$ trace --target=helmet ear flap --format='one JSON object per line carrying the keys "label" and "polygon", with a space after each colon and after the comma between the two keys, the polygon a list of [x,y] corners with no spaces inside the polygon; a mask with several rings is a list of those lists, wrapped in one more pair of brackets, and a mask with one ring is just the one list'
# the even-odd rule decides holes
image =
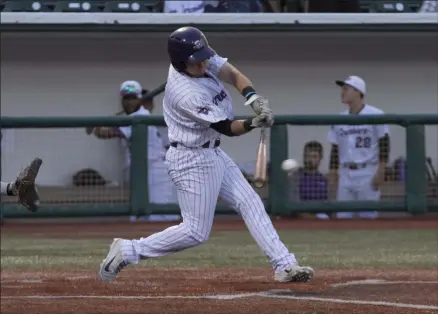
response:
{"label": "helmet ear flap", "polygon": [[171,62],[172,66],[179,72],[183,72],[186,68],[186,66],[185,62],[181,61],[173,61],[175,62]]}

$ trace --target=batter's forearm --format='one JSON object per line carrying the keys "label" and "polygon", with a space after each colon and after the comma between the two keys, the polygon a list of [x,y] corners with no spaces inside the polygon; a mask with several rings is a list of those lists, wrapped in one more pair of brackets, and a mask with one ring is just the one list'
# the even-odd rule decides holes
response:
{"label": "batter's forearm", "polygon": [[226,136],[232,137],[235,136],[239,136],[244,134],[247,133],[253,129],[255,128],[251,126],[252,122],[252,119],[244,120],[231,120],[228,119],[220,121],[210,124],[210,127],[216,131]]}
{"label": "batter's forearm", "polygon": [[242,95],[246,87],[252,87],[252,83],[246,76],[239,72],[239,73],[236,78],[235,85],[234,85],[237,90],[238,90]]}
{"label": "batter's forearm", "polygon": [[250,120],[236,120],[232,121],[231,128],[232,132],[237,136],[239,136],[248,133],[253,129],[255,128],[251,127],[252,120],[248,119]]}

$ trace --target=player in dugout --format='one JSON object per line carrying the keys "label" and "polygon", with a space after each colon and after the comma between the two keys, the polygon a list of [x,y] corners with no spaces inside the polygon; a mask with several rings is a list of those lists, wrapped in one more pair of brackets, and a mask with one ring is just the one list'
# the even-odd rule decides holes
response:
{"label": "player in dugout", "polygon": [[[380,201],[381,187],[384,182],[386,166],[389,158],[390,146],[389,128],[387,124],[380,125],[333,125],[328,132],[328,138],[332,145],[330,159],[330,181],[334,182],[338,181],[337,201]],[[367,93],[365,81],[357,76],[350,76],[343,80],[339,80],[335,82],[341,89],[341,102],[348,107],[340,115],[380,115],[384,114],[383,110],[365,103],[365,97]],[[377,218],[377,212],[373,211],[359,212],[359,218]],[[354,217],[352,212],[338,212],[336,218],[347,219]]]}
{"label": "player in dugout", "polygon": [[[156,126],[148,126],[148,178],[149,202],[156,204],[162,204],[177,203],[176,194],[173,184],[167,172],[167,167],[164,162],[166,151],[161,135]],[[142,95],[148,92],[142,88],[140,83],[136,81],[130,80],[122,83],[120,87],[120,94],[122,107],[125,114],[129,116],[146,116],[150,115],[154,107],[153,100],[149,99],[143,99]],[[108,139],[121,138],[125,151],[125,156],[124,179],[126,185],[129,185],[130,179],[131,155],[130,146],[132,131],[132,126],[124,126],[115,128],[107,127],[94,127],[93,134],[100,139]],[[147,217],[130,217],[132,222],[138,218],[141,220],[145,219],[149,221],[173,221],[181,219],[179,215],[151,215]]]}

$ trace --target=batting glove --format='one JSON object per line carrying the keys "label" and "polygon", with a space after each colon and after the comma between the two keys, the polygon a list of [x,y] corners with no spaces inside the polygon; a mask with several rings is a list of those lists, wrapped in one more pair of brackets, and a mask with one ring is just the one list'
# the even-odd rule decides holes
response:
{"label": "batting glove", "polygon": [[268,128],[272,126],[274,122],[274,117],[272,112],[269,108],[264,110],[261,113],[252,120],[252,126],[256,128]]}
{"label": "batting glove", "polygon": [[265,111],[269,109],[270,111],[269,102],[266,98],[257,94],[253,94],[245,103],[244,105],[246,106],[250,105],[254,112],[258,115],[260,115],[265,109]]}

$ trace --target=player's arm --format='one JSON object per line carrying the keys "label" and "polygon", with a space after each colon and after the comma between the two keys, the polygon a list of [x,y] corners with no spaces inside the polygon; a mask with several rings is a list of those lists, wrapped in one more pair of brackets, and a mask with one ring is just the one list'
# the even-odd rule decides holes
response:
{"label": "player's arm", "polygon": [[260,114],[263,112],[268,112],[272,114],[271,110],[269,106],[268,100],[262,96],[258,95],[253,86],[252,82],[242,73],[238,69],[228,62],[226,62],[221,68],[218,76],[220,80],[234,86],[246,99],[245,106],[250,105],[256,114]]}
{"label": "player's arm", "polygon": [[340,165],[339,156],[339,151],[337,135],[336,133],[335,126],[331,126],[328,133],[328,139],[331,144],[330,158],[329,163],[329,179],[336,179],[338,171]]}
{"label": "player's arm", "polygon": [[220,80],[233,86],[242,94],[245,88],[248,87],[252,87],[252,82],[234,66],[228,62],[226,62],[221,68],[219,74],[219,78]]}
{"label": "player's arm", "polygon": [[384,136],[379,139],[379,162],[386,165],[389,160],[390,148],[390,138],[388,134],[385,134]]}
{"label": "player's arm", "polygon": [[122,138],[124,137],[123,133],[117,128],[109,127],[104,127],[100,126],[102,127],[94,127],[93,131],[92,132],[97,138],[102,139]]}
{"label": "player's arm", "polygon": [[329,170],[333,172],[336,172],[339,168],[339,152],[338,145],[334,144],[332,144],[331,148],[329,166]]}
{"label": "player's arm", "polygon": [[256,127],[252,125],[253,123],[253,119],[241,120],[231,120],[227,119],[212,123],[209,126],[219,133],[229,137],[239,136],[249,132]]}
{"label": "player's arm", "polygon": [[340,165],[339,158],[339,149],[337,144],[332,143],[331,147],[329,163],[329,169],[327,178],[328,180],[328,186],[330,187],[334,187],[337,185],[338,175],[338,170]]}
{"label": "player's arm", "polygon": [[379,150],[379,161],[378,174],[379,172],[383,177],[385,172],[387,164],[389,160],[390,148],[390,138],[388,134],[385,134],[384,136],[380,138],[378,142]]}
{"label": "player's arm", "polygon": [[373,184],[376,189],[384,182],[387,163],[389,162],[390,146],[389,128],[387,124],[383,125],[375,125],[376,134],[378,138],[378,154],[379,163],[377,171],[373,179]]}
{"label": "player's arm", "polygon": [[209,99],[206,95],[193,93],[189,98],[179,103],[179,109],[183,111],[186,117],[195,121],[204,127],[209,127],[222,134],[230,137],[242,135],[249,132],[255,128],[267,128],[272,126],[273,122],[272,114],[268,113],[262,113],[253,118],[250,118],[246,120],[230,120],[222,109],[218,106],[211,104]]}

